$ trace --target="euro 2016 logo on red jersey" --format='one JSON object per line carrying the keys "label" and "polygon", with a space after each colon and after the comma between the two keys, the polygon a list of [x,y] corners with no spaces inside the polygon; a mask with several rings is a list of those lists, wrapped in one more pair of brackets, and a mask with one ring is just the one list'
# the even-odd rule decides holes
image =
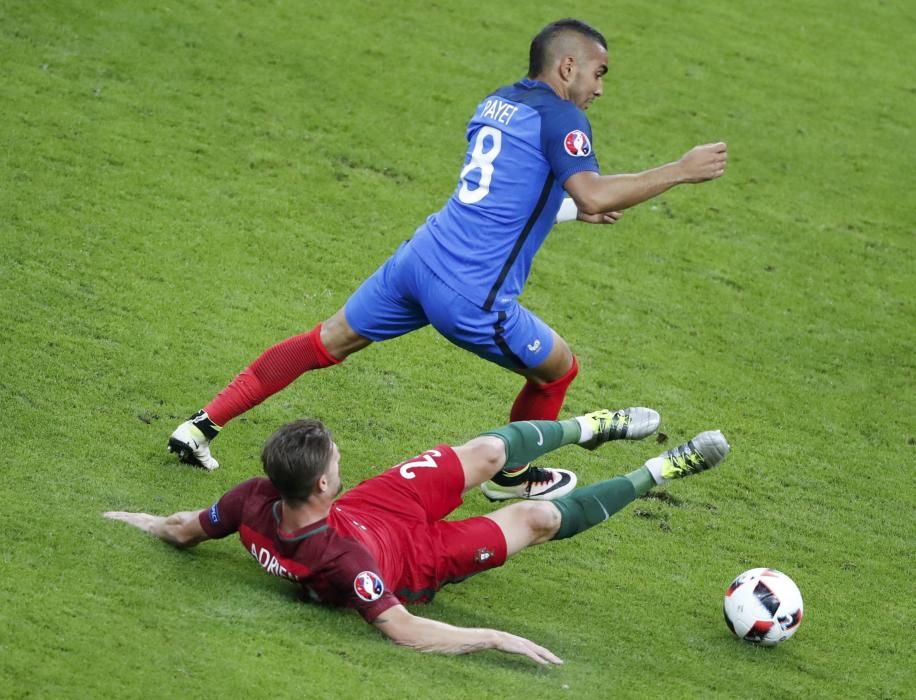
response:
{"label": "euro 2016 logo on red jersey", "polygon": [[567,134],[564,140],[564,148],[569,155],[576,157],[586,157],[590,155],[592,150],[589,138],[582,130],[573,130]]}
{"label": "euro 2016 logo on red jersey", "polygon": [[380,577],[372,571],[363,571],[358,574],[354,581],[354,588],[355,592],[359,598],[367,602],[372,602],[379,599],[384,591],[384,585]]}

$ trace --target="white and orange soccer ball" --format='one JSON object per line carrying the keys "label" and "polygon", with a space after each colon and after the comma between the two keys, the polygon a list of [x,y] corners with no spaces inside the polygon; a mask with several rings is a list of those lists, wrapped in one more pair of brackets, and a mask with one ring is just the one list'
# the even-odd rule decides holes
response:
{"label": "white and orange soccer ball", "polygon": [[749,642],[766,646],[772,646],[788,639],[796,632],[803,616],[803,603],[801,593],[791,578],[779,571],[767,568],[754,568],[739,575],[726,590],[723,609],[726,623],[735,636]]}

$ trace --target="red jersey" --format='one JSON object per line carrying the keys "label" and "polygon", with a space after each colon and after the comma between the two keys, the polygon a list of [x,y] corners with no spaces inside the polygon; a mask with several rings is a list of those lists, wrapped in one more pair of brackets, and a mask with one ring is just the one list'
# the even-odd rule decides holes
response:
{"label": "red jersey", "polygon": [[440,522],[443,517],[460,505],[465,475],[452,448],[441,445],[363,482],[334,502],[328,517],[292,533],[280,530],[281,502],[279,493],[267,478],[252,478],[229,491],[209,509],[200,512],[199,519],[204,530],[211,538],[223,538],[237,531],[244,547],[267,573],[298,582],[307,598],[333,605],[356,608],[368,623],[399,602],[424,602],[430,600],[441,586],[503,563],[505,559],[505,540],[497,524],[483,517],[454,522]]}

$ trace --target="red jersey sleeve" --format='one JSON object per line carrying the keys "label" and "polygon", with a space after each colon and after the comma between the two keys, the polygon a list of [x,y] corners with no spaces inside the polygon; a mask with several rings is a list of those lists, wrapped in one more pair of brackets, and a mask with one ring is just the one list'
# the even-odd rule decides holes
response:
{"label": "red jersey sleeve", "polygon": [[260,478],[254,478],[238,485],[226,493],[208,509],[202,510],[198,516],[200,524],[209,537],[216,539],[227,537],[238,530],[241,524],[245,499],[258,482]]}
{"label": "red jersey sleeve", "polygon": [[344,556],[339,557],[334,566],[327,573],[327,582],[335,589],[342,600],[340,602],[347,607],[355,608],[366,621],[371,623],[386,610],[400,603],[396,596],[387,587],[379,571],[378,565],[370,553],[361,546],[356,546]]}

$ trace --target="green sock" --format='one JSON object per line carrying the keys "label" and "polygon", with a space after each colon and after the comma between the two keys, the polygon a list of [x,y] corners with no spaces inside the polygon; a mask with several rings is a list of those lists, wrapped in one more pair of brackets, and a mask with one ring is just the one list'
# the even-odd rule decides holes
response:
{"label": "green sock", "polygon": [[[654,485],[654,481],[646,468],[642,468],[622,477],[617,477],[581,488],[576,489],[571,493],[552,502],[561,513],[561,526],[552,539],[558,540],[571,537],[606,520],[612,515],[623,508]],[[652,483],[647,485],[646,478]]]}
{"label": "green sock", "polygon": [[560,421],[547,421],[543,420],[527,421],[517,421],[491,431],[481,434],[498,437],[504,442],[507,456],[503,471],[526,465],[531,461],[562,446],[578,442],[581,434],[581,428],[575,419]]}
{"label": "green sock", "polygon": [[649,469],[644,466],[624,476],[633,484],[636,493],[636,497],[640,497],[646,493],[657,484]]}

